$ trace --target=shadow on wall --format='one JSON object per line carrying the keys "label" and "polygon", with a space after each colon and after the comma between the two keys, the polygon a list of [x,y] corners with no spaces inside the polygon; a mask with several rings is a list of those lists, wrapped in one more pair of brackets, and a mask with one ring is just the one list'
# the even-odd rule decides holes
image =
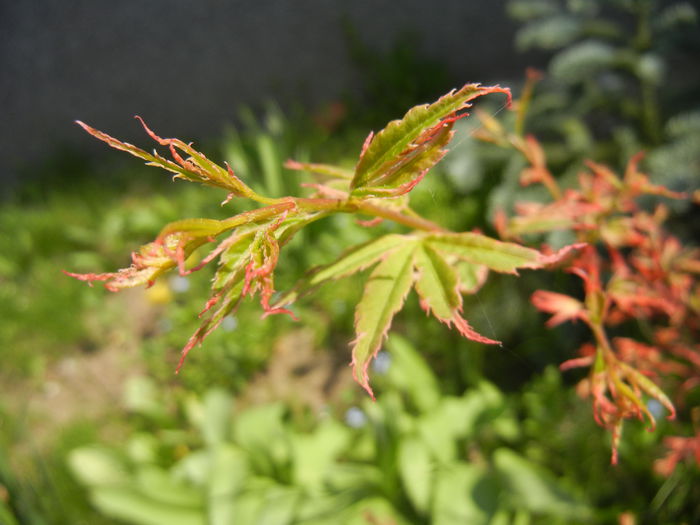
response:
{"label": "shadow on wall", "polygon": [[424,1],[360,0],[352,2],[300,0],[293,2],[278,0],[256,3],[240,1],[203,0],[194,4],[185,0],[153,0],[142,2],[34,0],[30,2],[3,2],[0,8],[0,95],[4,111],[0,132],[0,154],[5,161],[0,176],[4,183],[16,180],[18,171],[40,160],[62,145],[94,153],[97,149],[72,122],[78,118],[129,141],[139,141],[143,134],[131,117],[137,113],[166,135],[204,138],[216,136],[242,105],[274,99],[284,106],[294,101],[313,106],[358,92],[363,83],[360,73],[354,69],[343,20],[353,28],[358,39],[378,53],[386,53],[405,31],[416,34],[422,56],[444,62],[455,85],[466,82],[493,82],[506,77],[519,78],[521,73],[512,49],[513,24],[504,13],[505,0],[490,2],[441,1],[439,8]]}

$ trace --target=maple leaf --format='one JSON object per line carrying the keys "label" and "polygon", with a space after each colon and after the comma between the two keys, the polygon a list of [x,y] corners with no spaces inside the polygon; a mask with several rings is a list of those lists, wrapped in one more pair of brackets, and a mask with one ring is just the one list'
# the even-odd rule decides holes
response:
{"label": "maple leaf", "polygon": [[[350,250],[333,263],[313,269],[294,289],[283,296],[275,305],[280,306],[291,303],[300,296],[326,282],[344,277],[376,265],[368,278],[363,295],[355,311],[355,339],[352,344],[352,365],[354,378],[370,395],[374,395],[369,383],[368,366],[381,347],[395,315],[402,307],[411,288],[415,287],[422,308],[444,324],[455,327],[464,338],[487,344],[500,344],[495,340],[484,336],[473,329],[462,315],[462,292],[474,292],[485,278],[488,270],[516,274],[518,269],[536,269],[555,263],[568,255],[569,250],[580,246],[569,247],[554,254],[544,254],[533,249],[492,239],[476,233],[430,233],[407,235],[390,234]],[[459,271],[447,260],[455,259],[464,266]]]}
{"label": "maple leaf", "polygon": [[553,327],[567,321],[572,321],[586,318],[585,306],[579,300],[564,294],[542,290],[537,290],[531,297],[532,304],[541,311],[553,314],[546,324],[549,327]]}
{"label": "maple leaf", "polygon": [[443,96],[434,103],[416,106],[408,111],[402,119],[390,122],[386,127],[376,134],[370,133],[365,142],[350,186],[353,195],[362,196],[394,197],[409,192],[423,177],[445,154],[444,146],[450,141],[453,135],[452,127],[454,122],[467,115],[461,111],[469,108],[473,99],[491,93],[505,93],[508,97],[508,105],[511,100],[510,90],[497,86],[487,87],[476,84],[468,84]]}

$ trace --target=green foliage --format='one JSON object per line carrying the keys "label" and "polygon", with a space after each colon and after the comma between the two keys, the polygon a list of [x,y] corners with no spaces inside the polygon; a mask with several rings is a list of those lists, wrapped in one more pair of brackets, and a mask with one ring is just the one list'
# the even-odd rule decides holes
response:
{"label": "green foliage", "polygon": [[[503,395],[488,382],[459,396],[445,396],[424,359],[404,340],[393,335],[387,344],[393,358],[382,386],[387,390],[376,402],[364,401],[362,408],[351,407],[351,411],[362,416],[350,426],[334,415],[319,419],[304,431],[281,404],[240,407],[223,390],[209,390],[202,399],[190,395],[180,400],[188,422],[178,434],[163,430],[134,432],[119,449],[92,446],[76,449],[69,457],[70,467],[89,491],[92,503],[104,514],[133,524],[190,523],[362,523],[372,519],[406,523],[426,522],[435,523],[491,523],[493,519],[509,520],[513,515],[547,518],[550,522],[585,523],[592,512],[580,495],[506,446],[520,435],[518,427]],[[132,406],[148,420],[155,415],[147,407],[161,405],[156,399],[140,396],[138,406]],[[151,388],[151,396],[163,395]]]}
{"label": "green foliage", "polygon": [[[687,122],[697,110],[697,100],[688,94],[697,91],[697,79],[684,73],[682,64],[693,64],[698,47],[698,16],[696,7],[687,2],[660,2],[653,0],[625,2],[562,2],[554,0],[512,0],[508,5],[509,14],[522,24],[515,40],[519,50],[541,49],[551,53],[547,76],[539,87],[528,111],[529,130],[546,139],[550,158],[558,163],[577,163],[583,156],[622,168],[628,158],[641,149],[650,150],[649,161],[654,178],[675,189],[689,189],[700,175],[697,165],[696,139],[691,130],[679,132],[671,122]],[[566,149],[556,145],[568,142]]]}
{"label": "green foliage", "polygon": [[[224,189],[229,193],[224,203],[239,196],[263,205],[225,219],[183,219],[166,225],[155,240],[132,254],[133,265],[113,273],[68,274],[86,282],[104,281],[106,289],[117,291],[143,284],[151,285],[160,277],[175,267],[184,277],[217,258],[220,263],[213,281],[211,296],[200,315],[204,321],[184,347],[178,371],[189,351],[202,341],[236,310],[243,298],[259,293],[264,315],[280,313],[295,315],[285,307],[299,294],[292,292],[275,302],[274,276],[281,250],[299,231],[319,220],[338,213],[362,213],[380,221],[388,219],[417,231],[411,235],[383,237],[346,255],[348,260],[312,270],[305,283],[313,287],[326,279],[346,275],[378,263],[357,306],[352,362],[355,379],[372,395],[366,367],[379,350],[395,314],[402,308],[407,293],[415,282],[423,308],[448,325],[454,325],[464,337],[484,343],[497,342],[475,332],[461,315],[461,293],[476,291],[488,269],[516,274],[516,268],[540,268],[558,261],[571,247],[547,258],[535,250],[492,240],[478,233],[453,234],[411,210],[405,197],[446,153],[444,148],[453,136],[452,127],[474,98],[496,92],[510,94],[508,90],[471,84],[445,95],[432,104],[413,107],[402,119],[390,122],[381,132],[367,136],[350,181],[342,167],[288,161],[287,168],[313,171],[332,178],[327,185],[316,184],[313,198],[271,198],[260,195],[236,176],[230,166],[220,167],[181,140],[160,138],[141,122],[148,134],[158,143],[169,148],[173,161],[124,143],[81,123],[85,130],[106,143],[176,174],[175,177]],[[198,249],[212,242],[218,243],[197,265],[186,262]],[[464,273],[466,280],[463,286],[459,281]],[[224,233],[226,238],[216,241]]]}
{"label": "green foliage", "polygon": [[[242,110],[238,127],[228,132],[219,148],[228,165],[218,167],[188,144],[151,135],[177,154],[172,160],[125,144],[123,148],[182,177],[254,199],[233,198],[224,205],[196,187],[175,183],[173,191],[150,174],[127,170],[116,185],[104,184],[105,172],[90,170],[97,184],[60,189],[45,185],[0,209],[0,280],[3,399],[0,432],[0,508],[1,523],[406,523],[619,523],[623,512],[643,523],[692,523],[698,520],[698,470],[692,460],[692,418],[697,392],[691,388],[674,425],[661,418],[656,433],[631,424],[620,442],[621,465],[609,468],[609,443],[571,387],[581,374],[561,375],[547,364],[571,357],[588,335],[582,324],[546,331],[526,296],[543,286],[576,296],[581,288],[560,273],[523,272],[519,279],[497,274],[545,264],[540,252],[487,238],[494,210],[522,199],[543,202],[547,189],[518,186],[518,176],[536,163],[501,146],[478,144],[469,138],[496,127],[540,134],[563,188],[569,186],[580,159],[586,157],[621,165],[644,144],[654,182],[675,188],[694,187],[700,153],[692,90],[674,77],[672,50],[688,45],[695,10],[682,2],[643,14],[644,2],[563,2],[524,0],[509,3],[513,14],[525,24],[518,45],[556,52],[546,81],[526,85],[516,112],[501,112],[503,105],[486,106],[481,122],[442,115],[430,132],[408,129],[400,119],[367,144],[358,161],[346,153],[362,141],[351,121],[361,113],[378,125],[416,103],[435,99],[444,88],[444,73],[413,55],[406,39],[386,57],[353,50],[375,80],[366,94],[383,108],[335,104],[309,118],[290,120],[271,104],[260,114]],[[243,294],[249,264],[258,271],[280,251],[273,286],[288,292],[268,296],[269,309],[286,307],[312,329],[313,347],[328,349],[302,364],[285,364],[279,348],[302,354],[305,346],[283,340],[294,324],[282,315],[260,322],[259,311],[243,297],[230,312],[211,307],[222,323],[189,358],[185,372],[174,379],[173,351],[192,333],[212,276],[191,272],[207,258],[211,235],[221,231],[215,289]],[[23,413],[43,396],[49,397],[64,356],[80,362],[116,352],[133,361],[135,377],[127,382],[124,403],[100,400],[101,383],[75,405],[110,405],[98,418],[67,426],[49,416],[37,422]],[[163,275],[148,291],[108,296],[59,278],[55,268],[100,272],[123,263],[127,251],[156,238],[140,256],[168,266],[150,267],[151,277],[173,268],[186,275]],[[371,371],[378,401],[359,399],[359,389],[344,388],[347,340],[360,339],[356,372]],[[293,194],[299,181],[312,182],[310,199],[347,200],[347,209],[324,210],[304,224],[304,197],[291,206],[280,196]],[[468,318],[474,330],[504,341],[503,349],[481,345],[424,317],[425,309],[445,323]],[[559,217],[540,217],[548,222],[520,221],[520,234],[574,224]],[[651,40],[638,43],[626,16],[652,23]],[[320,380],[307,370],[328,358],[341,361]],[[545,237],[555,249],[574,242],[574,236],[560,230]],[[639,324],[615,326],[615,335],[643,330]],[[230,205],[249,223],[231,227]],[[661,464],[676,469],[665,478],[651,472]],[[410,115],[424,117],[435,106],[421,106]],[[292,380],[274,374],[281,361]],[[114,380],[114,371],[105,366],[98,376]],[[269,397],[252,402],[262,385]],[[364,314],[353,328],[355,304]],[[355,220],[358,215],[384,220],[380,223]],[[653,404],[636,409],[660,415]],[[308,410],[307,395],[322,403]],[[40,436],[42,449],[26,451]],[[289,381],[291,396],[276,389]],[[413,210],[429,210],[430,222]]]}

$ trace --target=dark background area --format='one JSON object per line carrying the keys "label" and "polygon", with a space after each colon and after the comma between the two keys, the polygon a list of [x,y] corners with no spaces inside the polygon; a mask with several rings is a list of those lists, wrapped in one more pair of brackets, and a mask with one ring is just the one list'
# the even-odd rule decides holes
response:
{"label": "dark background area", "polygon": [[68,148],[91,154],[103,150],[72,123],[78,118],[125,140],[138,141],[143,134],[131,117],[137,113],[165,135],[201,139],[218,136],[226,123],[233,121],[241,105],[254,105],[272,99],[284,106],[298,102],[309,108],[362,92],[363,77],[352,57],[349,34],[379,56],[392,50],[401,39],[410,39],[420,56],[444,63],[448,85],[439,87],[443,91],[466,82],[491,82],[522,78],[523,57],[513,52],[514,23],[505,16],[504,1],[486,2],[444,0],[438,8],[429,2],[380,0],[347,2],[311,0],[254,2],[213,0],[86,1],[37,0],[12,2],[0,2],[0,100],[4,111],[0,132],[0,155],[4,160],[0,173],[1,180],[15,182],[21,177],[30,179],[42,160]]}

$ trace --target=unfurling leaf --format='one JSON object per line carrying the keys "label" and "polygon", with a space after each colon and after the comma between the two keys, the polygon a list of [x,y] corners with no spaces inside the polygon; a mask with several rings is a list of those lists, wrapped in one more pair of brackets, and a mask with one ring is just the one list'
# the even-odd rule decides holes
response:
{"label": "unfurling leaf", "polygon": [[480,96],[492,93],[506,93],[510,104],[510,91],[499,86],[485,87],[475,84],[469,84],[458,90],[454,90],[433,103],[417,106],[408,111],[402,119],[390,122],[385,128],[375,135],[370,134],[363,148],[351,185],[354,194],[397,195],[409,191],[420,179],[427,169],[439,161],[443,154],[441,148],[451,139],[451,123],[463,116],[459,112],[470,107],[470,101]]}
{"label": "unfurling leaf", "polygon": [[202,219],[191,219],[172,223],[166,226],[156,240],[141,247],[138,252],[132,253],[132,265],[116,272],[100,274],[89,273],[81,274],[65,272],[69,276],[91,283],[95,281],[102,281],[107,289],[113,292],[142,285],[152,285],[156,278],[177,266],[182,274],[186,274],[185,261],[195,249],[210,241],[218,234],[225,229],[221,221]]}
{"label": "unfurling leaf", "polygon": [[[149,136],[161,145],[168,146],[173,160],[168,160],[155,152],[151,154],[137,147],[119,140],[89,126],[81,121],[76,122],[90,134],[114,148],[127,152],[146,161],[147,165],[159,167],[176,174],[175,177],[202,183],[227,190],[232,196],[244,196],[250,198],[254,198],[258,196],[238,178],[228,166],[224,168],[211,161],[203,154],[194,149],[191,145],[183,142],[178,139],[163,139],[150,130],[142,119],[136,116]],[[181,151],[190,156],[184,159],[177,151]]]}

